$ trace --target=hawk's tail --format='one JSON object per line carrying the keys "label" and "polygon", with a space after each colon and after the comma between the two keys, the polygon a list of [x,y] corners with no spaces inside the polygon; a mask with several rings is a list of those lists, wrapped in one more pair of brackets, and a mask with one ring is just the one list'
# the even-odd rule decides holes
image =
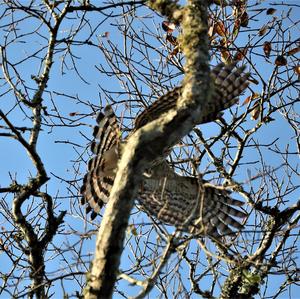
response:
{"label": "hawk's tail", "polygon": [[146,178],[143,180],[142,191],[139,195],[139,200],[142,207],[148,214],[155,217],[164,223],[175,226],[179,229],[193,234],[206,235],[217,238],[221,236],[228,236],[233,235],[236,230],[240,231],[243,227],[239,219],[244,218],[248,215],[240,209],[244,202],[234,199],[230,195],[230,191],[224,189],[210,184],[199,178],[183,176],[178,175],[170,169],[164,178],[163,173],[159,176]]}
{"label": "hawk's tail", "polygon": [[104,110],[104,115],[101,111],[97,117],[97,124],[94,128],[93,136],[95,138],[91,145],[91,150],[94,155],[88,163],[88,171],[83,180],[83,184],[80,191],[82,195],[81,204],[87,204],[87,213],[92,210],[91,219],[94,219],[100,211],[101,207],[108,201],[111,189],[114,181],[119,155],[120,131],[116,117],[110,105],[108,105]]}
{"label": "hawk's tail", "polygon": [[[237,218],[244,218],[248,215],[237,208],[241,207],[244,203],[238,200],[234,199],[230,197],[230,192],[216,187],[209,184],[205,184],[203,196],[200,200],[200,212],[199,219],[202,223],[205,233],[215,237],[219,237],[221,235],[229,235],[233,234],[232,227],[238,230],[242,230],[243,226]],[[202,202],[202,209],[201,207]]]}

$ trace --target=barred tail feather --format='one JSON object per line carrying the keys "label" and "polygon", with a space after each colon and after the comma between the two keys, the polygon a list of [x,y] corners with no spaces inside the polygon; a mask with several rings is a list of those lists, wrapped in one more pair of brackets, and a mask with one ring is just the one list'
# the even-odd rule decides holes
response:
{"label": "barred tail feather", "polygon": [[176,226],[179,229],[194,234],[209,235],[215,237],[232,234],[235,229],[240,230],[243,226],[237,218],[243,218],[248,215],[239,209],[244,203],[231,197],[229,191],[219,188],[193,177],[180,176],[170,169],[167,171],[153,172],[152,176],[144,177],[142,186],[138,196],[139,201],[143,209],[150,215],[155,217],[164,223]]}
{"label": "barred tail feather", "polygon": [[[203,204],[203,208],[200,212],[200,217],[205,228],[212,226],[216,228],[220,235],[228,235],[233,233],[231,227],[239,230],[243,228],[243,226],[238,220],[232,217],[241,218],[246,218],[247,214],[235,208],[242,206],[242,202],[231,198],[228,191],[212,187],[204,187]],[[216,231],[214,231],[214,236],[216,236]]]}

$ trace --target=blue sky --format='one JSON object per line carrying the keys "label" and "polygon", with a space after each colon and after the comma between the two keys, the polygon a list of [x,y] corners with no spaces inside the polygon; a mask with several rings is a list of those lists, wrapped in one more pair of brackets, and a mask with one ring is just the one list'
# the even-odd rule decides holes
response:
{"label": "blue sky", "polygon": [[[64,248],[68,242],[84,252],[89,253],[85,257],[85,261],[90,259],[94,250],[94,238],[82,242],[82,249],[78,244],[82,239],[80,234],[96,228],[101,218],[96,219],[96,225],[92,225],[83,221],[75,189],[80,186],[80,181],[74,184],[74,188],[70,190],[68,185],[62,182],[59,178],[66,180],[80,180],[86,171],[84,163],[74,163],[84,151],[84,160],[88,159],[86,148],[92,132],[91,128],[95,121],[95,112],[89,107],[80,102],[75,98],[91,102],[95,108],[100,105],[100,99],[104,104],[107,100],[99,87],[101,85],[104,89],[120,91],[122,87],[118,79],[101,74],[95,67],[106,63],[100,50],[96,47],[73,46],[73,54],[81,59],[76,59],[76,65],[81,74],[88,84],[79,79],[74,69],[71,69],[71,62],[69,58],[66,60],[70,69],[61,74],[61,64],[63,52],[57,53],[47,90],[44,96],[45,106],[49,114],[54,113],[53,108],[57,108],[62,116],[66,118],[67,127],[59,126],[51,127],[45,124],[41,133],[38,145],[38,150],[45,164],[47,172],[51,179],[44,188],[56,199],[57,213],[61,210],[67,210],[68,214],[62,227],[64,233],[54,238],[54,245]],[[26,183],[30,175],[35,173],[35,169],[23,148],[14,140],[7,138],[0,138],[1,161],[0,182],[0,187],[8,186],[11,182],[9,174],[17,179],[18,183]],[[256,137],[260,141],[269,144],[277,138],[283,141],[281,151],[289,143],[293,146],[293,133],[287,126],[281,115],[276,114],[276,121],[264,126]],[[38,56],[43,56],[45,40],[39,39],[37,35],[25,36],[16,43],[11,45],[7,49],[8,60],[16,62],[38,49],[42,49]],[[104,43],[111,41],[117,43],[121,50],[124,46],[122,37],[116,29],[116,20],[108,20],[99,27],[91,41],[97,45],[101,39]],[[27,86],[33,88],[37,85],[30,77],[36,75],[39,68],[39,59],[32,59],[25,63],[21,64],[18,69]],[[269,78],[274,68],[273,62],[276,57],[272,56],[267,64],[260,46],[251,55],[264,78]],[[73,251],[64,253],[47,264],[46,270],[50,272],[59,269],[66,270],[68,263],[77,261]],[[12,93],[2,95],[8,86],[0,85],[0,109],[7,113],[15,104],[15,99]],[[25,108],[23,113],[19,109],[15,109],[7,116],[17,126],[32,126],[29,120],[24,118],[24,112],[30,115],[30,111]],[[161,20],[156,16],[154,21],[145,19],[136,21],[137,31],[142,31],[142,21],[155,31],[160,25]],[[70,20],[62,24],[58,38],[62,38],[67,35],[70,30],[76,28],[77,21]],[[208,124],[200,127],[205,137],[214,136],[219,132],[219,126],[215,124]],[[266,148],[262,150],[262,155],[266,154],[265,161],[274,167],[281,165],[281,161]],[[132,252],[128,246],[123,254],[121,268],[128,271],[132,266],[130,259]],[[66,292],[71,293],[78,289],[78,283],[71,279],[63,281]],[[29,32],[40,24],[30,20],[22,22],[22,32]],[[130,286],[127,282],[121,281],[121,289],[128,291],[130,295],[135,295],[138,288]],[[242,162],[247,162],[257,160],[254,150],[248,149]],[[291,21],[288,25],[288,31],[292,36],[299,37],[299,25],[294,26]],[[55,298],[62,297],[60,281],[56,281],[52,290],[55,294]],[[279,276],[270,277],[268,283],[275,288],[282,281]],[[248,172],[241,168],[238,179],[243,182],[248,179]],[[51,258],[57,254],[58,249],[51,245],[46,257]],[[292,10],[290,19],[295,21],[300,14],[300,8]],[[210,287],[211,281],[209,277],[202,281],[201,286],[205,289]],[[178,256],[174,255],[171,259],[168,269],[176,266]],[[198,249],[197,244],[193,241],[190,246],[190,254],[193,255]],[[142,215],[132,221],[149,223],[149,219]],[[84,40],[88,34],[84,29],[75,39]],[[257,122],[248,119],[245,128],[253,128]],[[264,14],[265,18],[258,22],[255,26],[263,25],[271,17]],[[91,23],[97,23],[99,14],[92,13]],[[292,202],[299,198],[299,194],[293,193],[288,199]],[[124,106],[120,105],[114,105],[119,117]],[[247,108],[239,106],[232,109],[240,114]],[[250,169],[252,176],[260,171],[255,165]],[[181,274],[188,274],[188,268],[182,264]],[[280,17],[283,7],[277,6],[276,16]],[[238,41],[241,46],[248,40],[247,33],[244,38]],[[153,57],[153,63],[157,63],[160,57],[155,57],[155,52],[150,52]],[[116,101],[123,102],[128,98],[124,95],[117,98]],[[291,297],[295,299],[300,290],[294,289]],[[7,263],[6,257],[0,254],[0,263]],[[261,91],[262,86],[251,86],[257,93]],[[155,240],[157,235],[153,230],[150,234],[150,239]],[[38,32],[47,36],[47,30],[43,28]],[[150,91],[147,86],[142,86],[144,94]],[[5,220],[0,219],[0,226],[8,224]],[[145,226],[147,230],[151,231],[153,225],[149,224]],[[0,36],[1,44],[6,33],[2,32]],[[155,289],[150,296],[156,297],[158,293]],[[140,242],[145,242],[147,238],[141,235]],[[177,85],[180,78],[176,78],[172,84]],[[254,10],[259,6],[249,11],[249,15],[255,14]],[[104,33],[109,31],[109,38],[103,37]],[[73,111],[78,113],[75,117],[69,116]],[[284,179],[284,171],[277,173]],[[11,205],[11,197],[7,197],[6,201]],[[200,165],[200,171],[205,169],[206,165]],[[188,276],[182,280],[188,285]],[[230,119],[230,113],[226,112],[225,117]],[[293,163],[299,163],[296,155]],[[286,293],[279,298],[288,298]],[[5,298],[8,294],[3,293],[1,298]],[[6,264],[8,271],[12,265]],[[70,95],[61,97],[60,93]],[[30,281],[24,280],[25,286]],[[122,298],[118,294],[114,298]],[[297,97],[294,92],[291,97]],[[295,147],[289,150],[296,151]],[[28,138],[28,133],[23,135]],[[85,115],[82,119],[80,114]],[[150,13],[145,11],[144,15]],[[292,3],[296,1],[286,1]]]}

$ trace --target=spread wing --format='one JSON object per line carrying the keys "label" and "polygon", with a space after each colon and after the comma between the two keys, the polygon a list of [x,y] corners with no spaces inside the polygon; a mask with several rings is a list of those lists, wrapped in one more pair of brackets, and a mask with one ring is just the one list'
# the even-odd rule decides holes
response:
{"label": "spread wing", "polygon": [[244,203],[230,197],[230,193],[227,191],[209,184],[197,178],[177,175],[164,161],[162,165],[156,166],[160,169],[155,169],[153,175],[149,177],[145,177],[138,197],[140,203],[143,209],[150,215],[165,223],[176,226],[179,229],[193,234],[210,235],[215,237],[232,234],[234,228],[239,230],[243,227],[237,218],[243,218],[247,215],[238,209]]}
{"label": "spread wing", "polygon": [[[231,227],[241,229],[241,224],[234,217],[245,217],[244,213],[237,209],[242,203],[231,198],[228,192],[206,184],[193,177],[178,176],[164,161],[150,168],[151,175],[144,175],[142,184],[139,193],[139,200],[144,209],[151,215],[164,222],[175,226],[191,233],[200,233],[214,235],[231,233]],[[95,140],[90,147],[94,155],[88,164],[88,171],[84,178],[81,190],[82,198],[82,204],[87,204],[87,212],[92,210],[91,219],[95,218],[103,205],[108,201],[113,184],[120,154],[120,129],[115,115],[110,105],[103,112],[98,115],[97,120],[98,126],[95,127],[93,135]],[[237,101],[237,97],[243,92],[248,85],[248,74],[243,74],[244,67],[237,67],[233,64],[229,65],[220,64],[212,70],[211,75],[214,85],[213,95],[203,108],[203,113],[200,123],[211,121],[215,119],[221,111],[231,106]],[[178,87],[158,99],[147,109],[137,117],[134,130],[157,118],[170,109],[175,107],[182,88]]]}
{"label": "spread wing", "polygon": [[94,140],[91,145],[91,150],[94,155],[88,163],[88,171],[83,180],[83,184],[80,191],[82,195],[81,204],[87,204],[87,213],[92,210],[91,219],[94,219],[99,212],[104,203],[108,201],[110,193],[114,180],[119,156],[120,134],[119,126],[115,115],[111,107],[112,106],[107,106],[104,111],[104,115],[101,111],[97,118],[98,125],[94,127],[94,131],[93,134]]}
{"label": "spread wing", "polygon": [[[211,72],[211,77],[214,84],[213,92],[210,100],[205,103],[203,107],[203,113],[201,118],[198,123],[200,124],[214,121],[222,110],[226,109],[236,103],[240,94],[245,90],[249,83],[248,81],[249,73],[243,73],[245,66],[240,67],[236,67],[236,64],[225,65],[220,62]],[[182,86],[175,88],[159,98],[147,108],[136,118],[135,125],[135,130],[143,126],[149,122],[160,117],[164,113],[176,107],[177,102],[182,90]]]}

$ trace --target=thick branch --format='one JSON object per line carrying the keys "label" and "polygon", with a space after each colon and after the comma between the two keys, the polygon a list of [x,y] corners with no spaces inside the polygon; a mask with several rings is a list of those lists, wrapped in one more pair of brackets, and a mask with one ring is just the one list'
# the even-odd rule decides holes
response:
{"label": "thick branch", "polygon": [[126,229],[136,190],[141,180],[143,171],[151,161],[160,156],[165,148],[172,146],[191,130],[201,114],[202,107],[208,97],[210,80],[208,64],[207,28],[206,21],[207,17],[206,12],[207,8],[203,1],[190,1],[184,15],[183,30],[184,34],[181,38],[184,52],[187,60],[186,71],[187,78],[184,82],[183,95],[178,101],[176,110],[171,110],[158,119],[141,128],[129,138],[120,161],[117,173],[111,193],[110,199],[105,212],[97,238],[95,258],[85,291],[85,298],[111,298],[120,261]]}

